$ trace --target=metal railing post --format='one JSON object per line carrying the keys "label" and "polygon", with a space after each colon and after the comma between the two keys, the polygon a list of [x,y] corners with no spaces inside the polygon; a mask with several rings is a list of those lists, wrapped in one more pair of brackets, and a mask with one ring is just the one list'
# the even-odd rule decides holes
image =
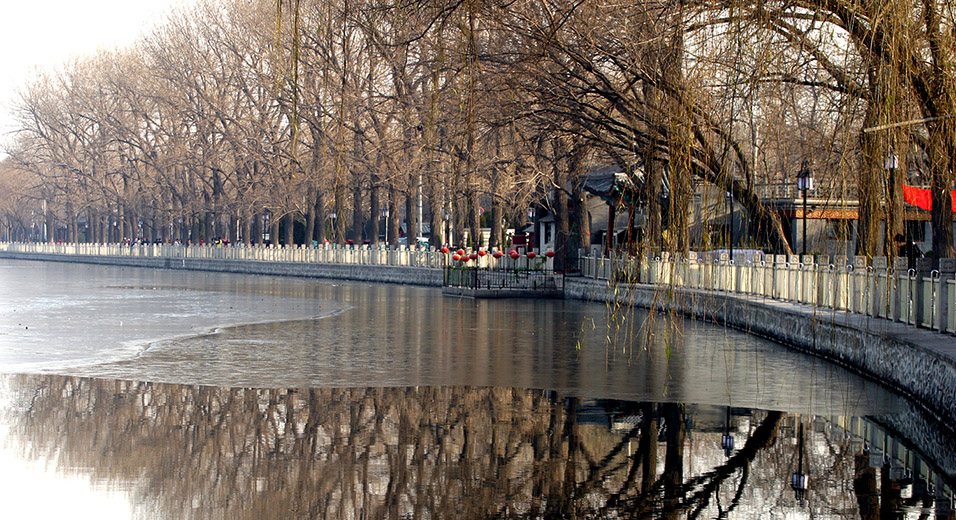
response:
{"label": "metal railing post", "polygon": [[[932,330],[935,329],[935,325],[939,323],[936,316],[937,298],[938,292],[937,285],[940,279],[940,274],[939,270],[934,269],[930,272],[929,285],[924,287],[929,294],[928,302],[924,296],[923,325]],[[929,322],[925,322],[927,314],[929,317]]]}
{"label": "metal railing post", "polygon": [[917,259],[917,265],[915,275],[915,282],[911,286],[912,299],[914,304],[912,309],[913,315],[912,321],[914,325],[919,326],[924,325],[929,317],[925,315],[925,310],[924,306],[928,300],[932,298],[932,294],[926,294],[932,292],[932,282],[928,288],[924,285],[924,278],[931,275],[932,267],[932,259],[925,258]]}
{"label": "metal railing post", "polygon": [[941,333],[945,333],[954,328],[950,320],[952,313],[952,306],[953,296],[950,281],[956,279],[956,259],[948,258],[941,258],[939,261],[939,286],[936,307],[937,307],[936,322]]}

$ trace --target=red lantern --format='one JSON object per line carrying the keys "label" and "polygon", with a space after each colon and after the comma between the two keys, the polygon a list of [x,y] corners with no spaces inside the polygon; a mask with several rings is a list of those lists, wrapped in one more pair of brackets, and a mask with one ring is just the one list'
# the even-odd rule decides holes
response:
{"label": "red lantern", "polygon": [[505,254],[500,251],[495,251],[492,255],[494,258],[499,259],[504,256],[504,255]]}
{"label": "red lantern", "polygon": [[449,248],[445,247],[442,247],[440,250],[441,252],[446,254],[450,252]]}
{"label": "red lantern", "polygon": [[536,257],[536,253],[532,252],[534,251],[530,251],[525,255],[530,259],[532,259]]}
{"label": "red lantern", "polygon": [[513,250],[509,254],[511,258],[517,260],[520,256],[520,255],[517,251]]}
{"label": "red lantern", "polygon": [[553,251],[548,251],[544,254],[549,258],[553,258],[555,256],[555,252]]}
{"label": "red lantern", "polygon": [[457,262],[461,260],[461,256],[457,254],[456,254],[452,256],[452,260]]}
{"label": "red lantern", "polygon": [[466,251],[462,249],[460,249],[456,251],[457,254],[461,256],[465,255]]}
{"label": "red lantern", "polygon": [[486,256],[487,252],[483,250],[480,250],[477,254],[482,257]]}
{"label": "red lantern", "polygon": [[469,255],[470,260],[475,260],[478,258],[478,254],[474,253],[470,254],[472,255]]}

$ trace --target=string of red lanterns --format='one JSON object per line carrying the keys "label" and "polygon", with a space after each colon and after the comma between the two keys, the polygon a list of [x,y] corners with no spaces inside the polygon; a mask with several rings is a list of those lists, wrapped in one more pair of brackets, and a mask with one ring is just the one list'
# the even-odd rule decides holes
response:
{"label": "string of red lanterns", "polygon": [[[488,255],[488,251],[482,250],[468,254],[464,249],[459,249],[454,252],[451,259],[456,262],[466,262],[476,260],[480,257]],[[522,255],[516,250],[511,250],[506,254],[514,260],[519,259]],[[490,255],[497,260],[504,257],[506,253],[499,251],[495,251]],[[529,259],[533,259],[537,257],[537,253],[533,251],[529,251],[524,255]],[[555,252],[549,250],[543,254],[548,258],[554,258]],[[452,251],[447,247],[443,247],[439,250],[445,255]]]}

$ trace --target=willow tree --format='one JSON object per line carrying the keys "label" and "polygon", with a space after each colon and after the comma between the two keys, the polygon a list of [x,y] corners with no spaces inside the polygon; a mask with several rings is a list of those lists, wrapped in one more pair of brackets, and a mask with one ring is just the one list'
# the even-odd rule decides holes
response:
{"label": "willow tree", "polygon": [[[768,34],[782,35],[805,57],[817,63],[835,88],[866,103],[865,117],[856,124],[864,131],[860,143],[863,159],[860,176],[863,252],[870,254],[876,251],[873,217],[884,200],[888,202],[887,236],[901,229],[901,206],[899,199],[900,174],[917,167],[915,159],[922,153],[927,157],[927,171],[932,193],[933,252],[935,257],[953,256],[952,206],[950,192],[953,187],[953,166],[956,162],[956,81],[953,73],[956,60],[956,42],[953,35],[954,13],[950,2],[938,0],[874,0],[844,1],[803,0],[796,2],[764,2],[757,4],[724,3],[719,8],[739,7],[745,18],[756,22]],[[902,167],[885,169],[885,159],[891,152],[896,155]]]}

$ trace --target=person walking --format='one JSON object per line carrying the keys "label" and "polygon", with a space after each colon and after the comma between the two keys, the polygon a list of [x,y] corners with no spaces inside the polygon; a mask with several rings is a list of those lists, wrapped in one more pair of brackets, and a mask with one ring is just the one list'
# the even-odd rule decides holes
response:
{"label": "person walking", "polygon": [[924,254],[920,248],[916,245],[914,241],[906,239],[902,234],[898,234],[895,236],[895,240],[898,250],[898,256],[908,258],[908,269],[916,269],[917,259],[924,258]]}

